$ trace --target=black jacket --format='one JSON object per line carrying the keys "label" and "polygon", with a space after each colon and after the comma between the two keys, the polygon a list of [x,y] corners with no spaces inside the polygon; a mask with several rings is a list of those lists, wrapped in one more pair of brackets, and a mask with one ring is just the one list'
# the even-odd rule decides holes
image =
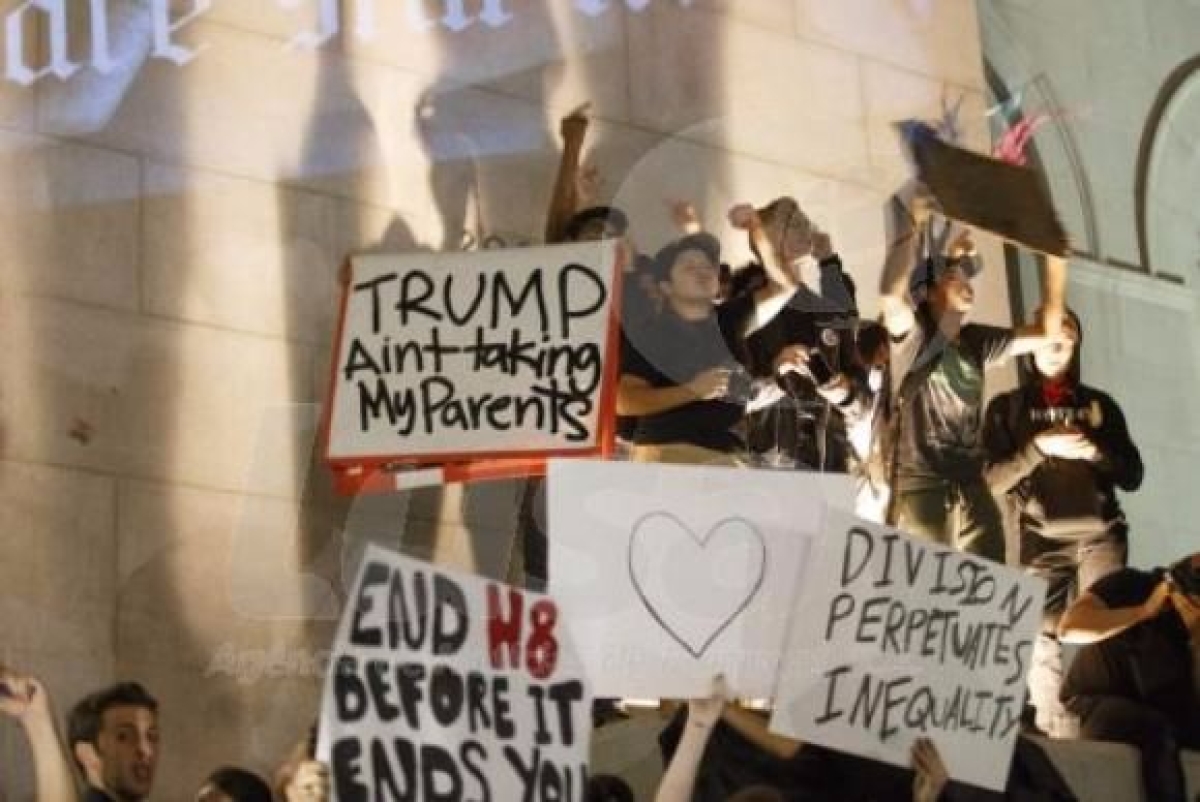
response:
{"label": "black jacket", "polygon": [[1101,457],[1093,462],[1046,457],[1034,444],[1035,436],[1056,424],[1041,418],[1037,411],[1046,409],[1040,377],[992,400],[985,415],[983,440],[987,453],[985,477],[994,494],[1007,504],[1006,512],[1021,534],[1033,534],[1056,540],[1082,539],[1110,532],[1125,535],[1125,523],[1115,490],[1134,491],[1141,485],[1144,469],[1140,454],[1129,434],[1125,419],[1117,403],[1107,394],[1081,383],[1073,383],[1066,408],[1098,411],[1098,426],[1082,422],[1078,426],[1095,445]]}
{"label": "black jacket", "polygon": [[[857,315],[854,284],[836,254],[820,262],[821,295],[801,286],[777,316],[768,324],[748,337],[746,343],[751,371],[758,378],[773,377],[773,361],[785,347],[796,343],[818,349],[834,371],[845,373],[856,386],[863,384],[855,346]],[[840,472],[848,470],[851,452],[846,430],[845,410],[836,408],[824,401],[810,379],[793,374],[778,380],[789,396],[787,400],[752,414],[748,420],[748,443],[753,453],[765,453],[777,448],[783,450],[799,464],[812,469]],[[756,264],[739,271],[739,281],[748,282],[746,289],[751,290],[763,268]]]}

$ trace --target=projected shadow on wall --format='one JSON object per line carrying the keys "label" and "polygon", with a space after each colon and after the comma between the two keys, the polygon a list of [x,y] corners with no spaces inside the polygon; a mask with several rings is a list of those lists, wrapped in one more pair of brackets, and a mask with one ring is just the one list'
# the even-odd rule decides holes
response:
{"label": "projected shadow on wall", "polygon": [[[528,0],[507,6],[517,21],[492,31],[482,21],[461,32],[437,27],[442,69],[423,94],[412,116],[429,166],[429,191],[440,219],[444,250],[486,242],[499,247],[541,242],[560,151],[560,115],[591,101],[593,120],[588,133],[586,162],[597,169],[602,181],[590,204],[633,202],[633,235],[652,253],[669,229],[663,196],[686,187],[688,198],[703,208],[708,188],[727,186],[727,168],[719,153],[666,185],[653,172],[663,159],[645,159],[668,143],[670,135],[712,125],[724,110],[723,44],[720,24],[688,26],[688,50],[705,55],[664,80],[664,93],[686,85],[690,100],[684,113],[675,116],[669,129],[652,134],[628,121],[655,115],[654,109],[629,109],[631,84],[647,79],[632,66],[658,62],[646,53],[630,58],[631,27],[645,26],[638,43],[668,37],[691,11],[673,0],[658,0],[633,12],[622,3],[558,3],[547,0]],[[469,540],[469,559],[480,573],[521,582],[521,568],[538,572],[520,552],[523,529],[536,539],[545,537],[545,505],[541,485],[527,498],[524,481],[487,482],[444,492],[440,517],[464,522]],[[719,220],[725,209],[707,209],[709,220]]]}

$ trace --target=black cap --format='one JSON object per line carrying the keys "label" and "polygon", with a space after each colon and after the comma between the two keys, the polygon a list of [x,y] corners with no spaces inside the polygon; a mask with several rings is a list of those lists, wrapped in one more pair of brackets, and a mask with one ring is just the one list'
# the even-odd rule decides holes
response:
{"label": "black cap", "polygon": [[680,238],[663,247],[654,258],[654,276],[661,281],[668,281],[671,269],[680,255],[689,250],[699,250],[711,259],[714,266],[718,266],[720,262],[720,244],[716,237],[706,232],[697,232]]}
{"label": "black cap", "polygon": [[941,256],[924,258],[915,268],[910,279],[910,289],[915,297],[935,285],[940,278],[951,270],[956,268],[961,269],[966,279],[971,281],[982,272],[981,265],[976,255],[967,255],[960,257]]}

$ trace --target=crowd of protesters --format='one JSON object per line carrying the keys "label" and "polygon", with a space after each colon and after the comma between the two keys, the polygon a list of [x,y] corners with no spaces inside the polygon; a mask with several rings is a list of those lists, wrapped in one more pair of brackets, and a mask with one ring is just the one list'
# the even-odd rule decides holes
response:
{"label": "crowd of protesters", "polygon": [[[564,147],[546,228],[547,243],[616,239],[624,271],[617,413],[625,456],[637,461],[850,473],[860,481],[859,512],[926,541],[1020,567],[1047,580],[1049,592],[1031,674],[1026,732],[1126,742],[1140,750],[1147,797],[1158,802],[1187,800],[1178,749],[1200,747],[1200,553],[1154,573],[1127,568],[1129,530],[1117,493],[1137,490],[1144,470],[1119,405],[1109,394],[1083,383],[1079,370],[1084,323],[1065,306],[1066,260],[1045,254],[1041,305],[1032,322],[1008,328],[967,322],[976,298],[971,281],[983,268],[969,230],[944,218],[929,191],[914,179],[897,191],[885,209],[887,238],[877,317],[861,318],[855,285],[837,253],[834,233],[822,230],[793,197],[734,205],[726,217],[746,237],[753,261],[734,267],[722,262],[722,247],[687,201],[668,204],[680,236],[647,256],[633,246],[627,216],[618,209],[580,203],[587,116],[579,110],[563,120]],[[935,742],[918,739],[909,772],[773,735],[760,714],[729,700],[719,679],[712,697],[678,706],[661,738],[667,766],[657,800],[919,800],[996,798],[949,782]],[[47,689],[35,678],[0,667],[0,710],[19,723],[31,745],[38,800],[138,800],[150,797],[159,755],[157,702],[140,684],[122,682],[74,704],[62,738]],[[271,783],[238,767],[220,767],[198,783],[196,800],[319,800],[329,796],[329,776],[314,756],[311,735],[282,762]],[[1039,788],[1049,798],[1072,798],[1032,743],[1020,741],[1009,788]],[[546,582],[545,540],[534,523],[537,494],[530,491],[523,506],[524,568],[532,587]],[[988,371],[1017,356],[1025,359],[1018,388],[989,400]],[[627,787],[615,777],[593,777],[588,794],[595,800],[632,800]],[[1085,644],[1065,671],[1061,642]]]}

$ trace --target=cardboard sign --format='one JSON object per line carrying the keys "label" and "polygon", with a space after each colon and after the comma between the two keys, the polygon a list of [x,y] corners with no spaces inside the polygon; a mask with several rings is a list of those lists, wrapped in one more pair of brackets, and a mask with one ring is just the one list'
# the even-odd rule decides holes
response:
{"label": "cardboard sign", "polygon": [[832,509],[798,601],[780,673],[771,731],[898,765],[909,765],[913,738],[928,735],[936,744],[953,778],[990,789],[1003,790],[1017,733],[1033,645],[1041,620],[1046,583],[997,563],[917,541],[895,531]]}
{"label": "cardboard sign", "polygon": [[472,576],[454,573],[371,546],[365,555],[340,622],[322,702],[318,757],[329,765],[335,801],[445,802],[464,799],[529,800],[580,800],[586,783],[591,721],[591,701],[554,600]]}
{"label": "cardboard sign", "polygon": [[613,242],[464,253],[363,255],[352,259],[333,367],[327,428],[328,460],[337,468],[394,463],[445,464],[472,460],[599,454],[615,401],[618,275]]}
{"label": "cardboard sign", "polygon": [[1046,254],[1065,256],[1070,252],[1068,238],[1054,207],[1043,178],[1035,171],[947,144],[929,129],[923,129],[917,124],[902,124],[897,126],[917,168],[918,175],[938,201],[945,216],[991,232],[1003,238]]}
{"label": "cardboard sign", "polygon": [[614,462],[555,460],[548,469],[548,529],[550,541],[550,587],[559,604],[596,695],[680,698],[708,696],[714,675],[722,672],[736,695],[763,698],[772,692],[795,593],[811,539],[820,532],[826,503],[853,504],[853,481],[843,475]]}

